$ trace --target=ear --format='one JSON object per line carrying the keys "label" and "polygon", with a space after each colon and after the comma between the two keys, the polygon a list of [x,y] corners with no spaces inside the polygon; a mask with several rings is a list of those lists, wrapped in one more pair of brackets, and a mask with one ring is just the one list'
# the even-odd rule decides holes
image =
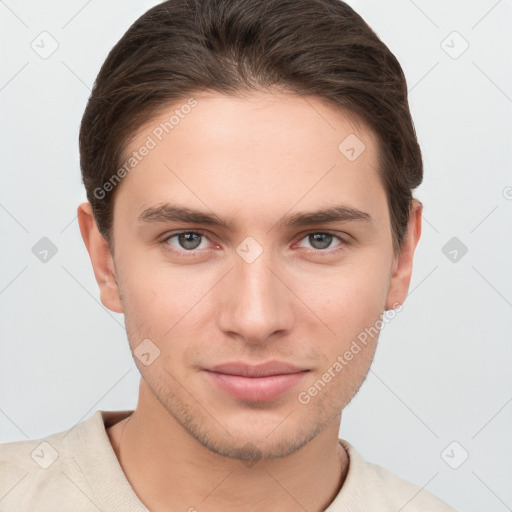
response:
{"label": "ear", "polygon": [[413,198],[410,210],[410,214],[406,236],[402,243],[399,253],[394,257],[387,300],[385,310],[397,309],[398,304],[403,304],[407,296],[409,288],[412,273],[414,252],[421,234],[422,220],[422,212],[423,206],[421,202]]}
{"label": "ear", "polygon": [[123,309],[118,286],[114,262],[109,248],[107,243],[99,231],[93,213],[92,206],[88,201],[79,205],[77,210],[78,220],[82,237],[88,251],[94,271],[95,277],[100,289],[100,299],[103,305],[112,311],[119,313],[123,313]]}

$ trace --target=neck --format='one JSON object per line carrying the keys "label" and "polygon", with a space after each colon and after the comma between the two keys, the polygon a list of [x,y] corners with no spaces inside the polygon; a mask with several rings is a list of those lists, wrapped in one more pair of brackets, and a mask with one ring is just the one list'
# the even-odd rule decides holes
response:
{"label": "neck", "polygon": [[338,441],[338,435],[341,415],[306,445],[287,457],[271,460],[245,461],[227,458],[208,450],[175,421],[155,398],[142,380],[138,406],[132,415],[109,428],[107,432],[119,462],[132,488],[147,508],[164,512],[169,510],[228,512],[249,508],[254,512],[307,510],[312,512],[325,510],[340,491],[348,470],[348,456]]}

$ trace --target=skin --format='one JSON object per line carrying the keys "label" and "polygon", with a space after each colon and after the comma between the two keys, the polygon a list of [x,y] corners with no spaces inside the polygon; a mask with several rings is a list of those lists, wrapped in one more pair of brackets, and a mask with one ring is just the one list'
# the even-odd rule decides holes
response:
{"label": "skin", "polygon": [[[137,407],[133,414],[106,431],[128,480],[145,506],[154,510],[265,511],[324,510],[343,486],[350,461],[338,442],[342,410],[356,394],[370,368],[379,336],[375,336],[305,405],[298,400],[298,394],[310,388],[365,329],[374,326],[385,310],[396,308],[407,297],[412,271],[413,255],[421,233],[421,202],[413,201],[407,235],[398,255],[393,252],[390,220],[385,191],[377,173],[377,139],[364,123],[318,98],[265,92],[236,97],[204,92],[194,95],[199,104],[118,184],[114,206],[114,256],[98,231],[89,202],[78,206],[79,225],[99,285],[102,303],[110,310],[124,314],[131,350],[148,338],[161,354],[147,366],[134,357],[142,376]],[[234,399],[211,383],[202,369],[220,363],[238,361],[253,364],[273,360],[285,361],[309,370],[295,387],[267,403]],[[184,222],[139,223],[136,218],[146,208],[165,202],[199,209],[235,223],[232,229]],[[342,204],[367,212],[372,221],[348,220],[297,227],[281,227],[276,223],[288,215]],[[140,129],[128,148],[128,154],[143,145],[149,133],[177,107],[172,105]],[[337,147],[350,134],[355,134],[367,148],[352,162]],[[250,264],[235,250],[250,235],[264,251]],[[172,233],[203,229],[205,233],[186,244]],[[311,235],[327,230],[343,238],[344,242],[334,236],[318,243]]]}

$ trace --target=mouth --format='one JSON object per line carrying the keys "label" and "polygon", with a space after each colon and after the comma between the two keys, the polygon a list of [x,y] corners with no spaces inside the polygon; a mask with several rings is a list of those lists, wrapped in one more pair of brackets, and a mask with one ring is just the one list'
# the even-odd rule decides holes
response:
{"label": "mouth", "polygon": [[254,402],[264,402],[273,400],[281,396],[299,383],[310,370],[304,369],[284,362],[272,361],[257,365],[250,365],[238,362],[222,364],[203,370],[207,378],[219,389],[234,398],[240,400]]}

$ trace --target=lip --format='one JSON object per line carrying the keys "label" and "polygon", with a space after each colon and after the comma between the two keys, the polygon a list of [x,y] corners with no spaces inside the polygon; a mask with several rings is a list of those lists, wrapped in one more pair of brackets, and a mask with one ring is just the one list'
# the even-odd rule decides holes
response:
{"label": "lip", "polygon": [[247,364],[240,362],[235,362],[220,364],[206,370],[230,375],[234,375],[253,378],[296,373],[307,370],[288,363],[279,361],[269,361],[269,362],[253,365]]}
{"label": "lip", "polygon": [[217,387],[236,399],[254,402],[262,402],[274,400],[299,383],[309,370],[300,368],[287,362],[271,361],[262,364],[250,365],[240,362],[226,363],[203,370],[207,377]]}

